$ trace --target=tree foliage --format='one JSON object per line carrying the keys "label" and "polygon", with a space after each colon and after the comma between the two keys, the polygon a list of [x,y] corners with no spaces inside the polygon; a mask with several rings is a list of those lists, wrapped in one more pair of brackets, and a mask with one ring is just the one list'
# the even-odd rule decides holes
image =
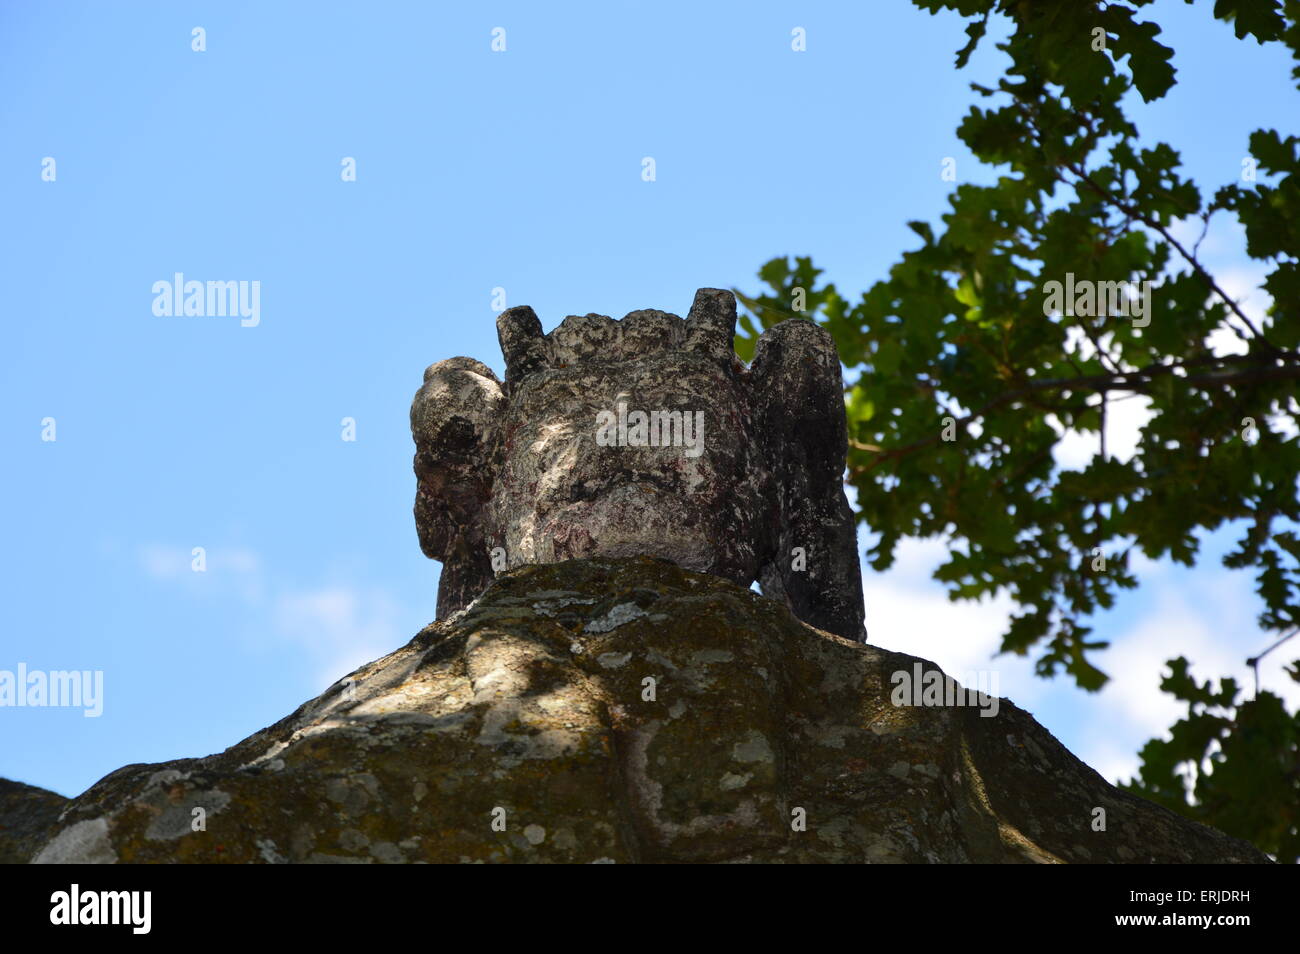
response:
{"label": "tree foliage", "polygon": [[[912,0],[923,11],[955,11],[970,19],[956,65],[964,68],[994,17],[1005,18],[1010,65],[994,86],[971,84],[977,99],[956,132],[974,156],[998,172],[994,185],[957,184],[939,229],[920,221],[908,223],[920,241],[854,304],[825,282],[809,257],[777,258],[762,266],[760,293],[737,292],[745,308],[736,347],[749,358],[758,332],[796,314],[816,320],[834,336],[852,380],[846,394],[850,439],[849,476],[857,492],[859,519],[879,538],[868,554],[873,569],[887,570],[903,537],[947,537],[950,555],[936,573],[955,600],[1008,592],[1016,604],[1001,650],[1034,657],[1039,675],[1067,674],[1088,691],[1105,684],[1096,653],[1106,647],[1085,620],[1139,582],[1129,568],[1132,552],[1194,565],[1201,535],[1228,525],[1239,538],[1225,565],[1252,571],[1265,607],[1258,624],[1271,632],[1300,627],[1299,445],[1294,437],[1300,406],[1300,136],[1270,129],[1255,132],[1213,195],[1187,177],[1173,144],[1144,142],[1124,106],[1165,96],[1175,83],[1174,51],[1160,42],[1160,26],[1140,16],[1151,0]],[[1295,719],[1267,692],[1241,704],[1229,679],[1217,695],[1198,689],[1174,660],[1164,687],[1191,705],[1215,709],[1175,725],[1172,742],[1150,742],[1136,791],[1293,856],[1300,783]],[[1271,305],[1262,319],[1247,314],[1199,259],[1199,242],[1215,216],[1240,221],[1249,256],[1265,264]],[[1300,0],[1216,0],[1211,13],[1246,42],[1286,45],[1297,62],[1292,78],[1300,84]],[[1127,399],[1147,402],[1150,415],[1133,456],[1120,460],[1106,447],[1107,415]],[[1099,289],[1130,281],[1151,283],[1150,312],[1138,318],[1135,303],[1114,294],[1052,305],[1051,282]],[[1068,430],[1097,435],[1099,452],[1078,470],[1057,465],[1053,452]],[[1253,761],[1270,752],[1278,774],[1262,797]],[[1205,766],[1191,792],[1171,781],[1182,763]],[[1227,808],[1234,798],[1256,799],[1253,810]]]}
{"label": "tree foliage", "polygon": [[[1139,778],[1123,787],[1167,807],[1254,843],[1280,861],[1294,864],[1300,857],[1300,764],[1296,759],[1300,738],[1300,712],[1289,713],[1279,696],[1264,689],[1244,701],[1234,679],[1224,677],[1216,690],[1209,681],[1199,684],[1190,676],[1186,657],[1170,660],[1171,673],[1162,680],[1161,688],[1187,704],[1188,714],[1171,728],[1169,740],[1152,739],[1142,748]],[[1292,678],[1300,682],[1300,664],[1288,670]]]}

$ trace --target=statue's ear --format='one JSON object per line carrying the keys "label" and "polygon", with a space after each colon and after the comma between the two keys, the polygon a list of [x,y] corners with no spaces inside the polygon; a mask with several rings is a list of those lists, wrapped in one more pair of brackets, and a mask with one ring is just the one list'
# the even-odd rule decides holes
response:
{"label": "statue's ear", "polygon": [[839,358],[831,335],[808,320],[794,318],[769,329],[759,338],[750,374],[758,430],[778,498],[779,524],[769,541],[770,555],[759,581],[765,595],[784,601],[798,618],[816,627],[856,641],[865,641],[864,610],[855,518],[844,494],[843,481],[847,447],[847,429]]}
{"label": "statue's ear", "polygon": [[484,510],[492,489],[499,421],[506,405],[502,385],[490,369],[474,359],[455,357],[429,367],[411,405],[411,429],[416,448],[414,467],[418,482],[414,513],[421,548],[425,555],[443,562],[438,598],[439,619],[466,606],[490,583],[493,575],[483,527]]}

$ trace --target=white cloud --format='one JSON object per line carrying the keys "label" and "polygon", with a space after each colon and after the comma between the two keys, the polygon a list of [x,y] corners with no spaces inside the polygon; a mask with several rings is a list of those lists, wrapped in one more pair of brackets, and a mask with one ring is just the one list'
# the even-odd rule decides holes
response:
{"label": "white cloud", "polygon": [[323,687],[405,642],[410,635],[400,632],[397,601],[386,591],[347,584],[328,584],[295,589],[276,584],[274,577],[267,573],[259,553],[241,546],[205,548],[206,571],[200,573],[192,571],[192,547],[154,542],[138,546],[137,555],[143,571],[154,579],[182,586],[191,595],[239,601],[259,616],[263,633],[268,615],[277,635],[301,648],[316,680]]}
{"label": "white cloud", "polygon": [[[1151,737],[1167,738],[1170,726],[1186,714],[1186,705],[1157,689],[1170,659],[1185,655],[1191,664],[1190,673],[1199,682],[1234,676],[1246,699],[1254,692],[1254,674],[1244,661],[1273,640],[1256,626],[1258,605],[1249,574],[1206,566],[1183,576],[1178,584],[1170,576],[1142,582],[1151,588],[1154,605],[1143,617],[1117,637],[1105,655],[1104,668],[1112,679],[1095,698],[1095,714],[1088,719],[1089,730],[1079,755],[1112,780],[1135,777],[1139,763],[1138,750]],[[1284,664],[1300,655],[1300,645],[1289,654],[1280,648],[1260,665],[1260,686],[1283,697],[1292,709],[1300,705],[1300,688],[1283,671]]]}
{"label": "white cloud", "polygon": [[[1267,322],[1267,310],[1272,304],[1272,297],[1261,287],[1269,271],[1263,264],[1248,261],[1231,266],[1211,270],[1219,286],[1234,301],[1257,328],[1262,328]],[[1233,327],[1245,331],[1239,318],[1230,315],[1226,323],[1215,329],[1208,338],[1208,343],[1215,356],[1246,354],[1248,349],[1245,341],[1234,332]]]}
{"label": "white cloud", "polygon": [[[876,646],[933,660],[955,678],[976,670],[997,670],[1000,694],[1030,712],[1051,700],[1056,721],[1068,720],[1076,729],[1074,754],[1113,782],[1136,776],[1140,747],[1152,737],[1165,737],[1170,726],[1185,713],[1185,706],[1158,688],[1168,660],[1184,654],[1197,681],[1234,676],[1246,694],[1253,692],[1254,676],[1244,660],[1273,641],[1255,625],[1258,604],[1249,574],[1208,565],[1188,572],[1136,555],[1130,564],[1140,579],[1150,609],[1122,630],[1103,615],[1095,621],[1096,636],[1113,643],[1094,660],[1112,678],[1099,693],[1086,693],[1063,675],[1049,681],[1035,676],[1031,657],[995,656],[1014,605],[1006,595],[974,603],[948,601],[945,587],[929,577],[946,557],[947,544],[935,539],[902,541],[895,566],[883,574],[863,568],[869,642]],[[1300,705],[1300,687],[1287,676],[1282,667],[1300,655],[1299,644],[1274,651],[1261,666],[1261,686],[1282,696],[1293,709]]]}
{"label": "white cloud", "polygon": [[1107,453],[1116,459],[1126,462],[1136,453],[1142,430],[1151,419],[1151,400],[1144,396],[1109,401],[1107,409]]}
{"label": "white cloud", "polygon": [[338,584],[280,594],[275,601],[272,618],[280,635],[302,646],[307,652],[317,680],[322,686],[328,685],[360,666],[402,645],[411,635],[402,633],[398,625],[398,608],[391,595],[377,589]]}
{"label": "white cloud", "polygon": [[191,556],[189,551],[177,546],[157,543],[142,544],[138,549],[138,557],[145,572],[151,577],[161,580],[173,579],[184,573],[191,572]]}
{"label": "white cloud", "polygon": [[1034,677],[1031,660],[1011,655],[996,657],[1013,603],[1007,595],[975,602],[950,602],[944,585],[930,578],[935,568],[947,558],[947,545],[939,539],[923,540],[908,539],[899,543],[895,565],[884,574],[864,568],[864,592],[869,642],[875,646],[931,660],[961,682],[965,673],[994,670],[999,674],[998,694],[1026,706],[1044,692],[1045,682]]}
{"label": "white cloud", "polygon": [[1048,421],[1060,438],[1053,449],[1053,460],[1060,469],[1083,470],[1098,451],[1099,442],[1095,434],[1064,428],[1054,416],[1049,416]]}
{"label": "white cloud", "polygon": [[1138,749],[1150,738],[1163,735],[1185,710],[1182,704],[1158,688],[1168,659],[1185,654],[1192,663],[1192,671],[1202,678],[1227,672],[1232,660],[1215,641],[1206,621],[1189,610],[1171,589],[1159,594],[1157,608],[1113,641],[1105,656],[1104,669],[1112,679],[1094,698],[1095,715],[1088,720],[1089,729],[1081,756],[1111,780],[1133,777],[1139,764]]}
{"label": "white cloud", "polygon": [[[1111,396],[1106,409],[1106,449],[1109,457],[1124,462],[1130,460],[1137,450],[1142,430],[1151,419],[1151,400],[1145,396],[1118,393]],[[1061,438],[1053,449],[1054,462],[1062,469],[1083,470],[1100,451],[1100,433],[1095,431],[1086,432],[1065,428],[1053,414],[1045,419]],[[1100,399],[1092,399],[1089,403],[1095,405]]]}

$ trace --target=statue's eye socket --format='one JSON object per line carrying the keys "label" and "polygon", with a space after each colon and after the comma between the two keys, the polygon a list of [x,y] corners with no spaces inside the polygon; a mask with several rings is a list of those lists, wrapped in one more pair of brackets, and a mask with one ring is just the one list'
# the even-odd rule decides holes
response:
{"label": "statue's eye socket", "polygon": [[476,447],[479,441],[477,432],[472,422],[465,418],[459,417],[452,417],[440,429],[435,437],[434,442],[440,452],[467,452]]}

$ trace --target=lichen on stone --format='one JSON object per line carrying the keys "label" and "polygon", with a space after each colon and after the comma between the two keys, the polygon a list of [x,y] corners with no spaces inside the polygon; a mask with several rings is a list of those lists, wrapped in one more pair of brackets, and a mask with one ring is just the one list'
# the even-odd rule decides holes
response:
{"label": "lichen on stone", "polygon": [[[1004,699],[992,719],[974,708],[892,706],[887,675],[921,661],[812,629],[779,605],[731,582],[641,556],[524,566],[501,575],[464,614],[428,626],[405,646],[352,673],[347,703],[335,685],[282,720],[215,756],[122,768],[69,802],[0,787],[0,847],[42,862],[155,863],[845,862],[860,863],[1262,862],[1268,859],[1250,846],[1115,788],[1069,753],[1026,713]],[[584,652],[570,653],[573,633],[628,604],[646,612],[583,634]],[[563,592],[574,615],[563,625],[534,604],[541,590]],[[10,838],[21,811],[46,805],[21,842]],[[1107,831],[1092,831],[1093,808],[1106,808]],[[197,807],[206,813],[201,830],[187,823]]]}

